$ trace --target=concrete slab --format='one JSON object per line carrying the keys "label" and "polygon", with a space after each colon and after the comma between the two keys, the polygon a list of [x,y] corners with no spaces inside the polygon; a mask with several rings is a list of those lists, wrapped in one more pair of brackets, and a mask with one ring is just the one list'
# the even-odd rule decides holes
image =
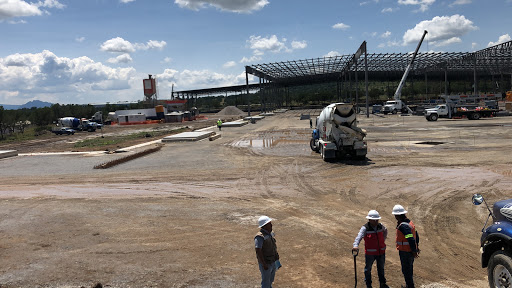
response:
{"label": "concrete slab", "polygon": [[245,117],[244,120],[248,121],[252,121],[250,120],[255,119],[255,121],[257,121],[261,120],[265,118],[265,116],[257,115],[259,116],[253,116]]}
{"label": "concrete slab", "polygon": [[270,112],[266,113],[263,113],[259,115],[261,116],[274,116],[274,113]]}
{"label": "concrete slab", "polygon": [[228,122],[222,123],[222,128],[229,127],[240,127],[248,124],[248,122],[246,121],[231,121],[233,122]]}
{"label": "concrete slab", "polygon": [[287,109],[278,109],[273,112],[278,113],[284,113],[289,110]]}
{"label": "concrete slab", "polygon": [[0,159],[3,158],[11,157],[19,155],[18,154],[16,150],[0,150]]}
{"label": "concrete slab", "polygon": [[209,137],[215,134],[215,132],[209,131],[195,131],[193,132],[185,132],[165,137],[162,140],[162,142],[171,142],[190,141],[196,141],[204,139]]}

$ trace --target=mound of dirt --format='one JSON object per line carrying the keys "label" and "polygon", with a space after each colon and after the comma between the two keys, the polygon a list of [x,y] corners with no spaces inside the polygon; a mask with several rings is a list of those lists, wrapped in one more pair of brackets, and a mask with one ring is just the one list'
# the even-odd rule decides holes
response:
{"label": "mound of dirt", "polygon": [[246,113],[234,106],[228,106],[226,107],[214,115],[222,116],[231,115],[244,116]]}

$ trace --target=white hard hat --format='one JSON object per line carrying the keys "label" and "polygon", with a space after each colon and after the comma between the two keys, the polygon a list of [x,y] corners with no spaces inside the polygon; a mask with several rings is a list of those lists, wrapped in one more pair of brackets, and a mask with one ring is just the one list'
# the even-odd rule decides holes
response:
{"label": "white hard hat", "polygon": [[260,228],[264,226],[273,220],[270,217],[266,216],[261,216],[258,220],[259,229]]}
{"label": "white hard hat", "polygon": [[380,215],[379,215],[378,211],[374,210],[370,210],[368,213],[368,216],[367,214],[366,219],[373,220],[377,220],[381,219]]}
{"label": "white hard hat", "polygon": [[402,215],[407,213],[407,212],[404,208],[403,206],[397,204],[397,205],[394,206],[392,212],[393,215]]}

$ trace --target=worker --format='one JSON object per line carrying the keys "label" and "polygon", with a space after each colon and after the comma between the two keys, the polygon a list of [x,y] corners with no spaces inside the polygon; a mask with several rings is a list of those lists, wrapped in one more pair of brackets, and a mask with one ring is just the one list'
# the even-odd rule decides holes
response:
{"label": "worker", "polygon": [[271,288],[275,277],[276,270],[280,268],[281,266],[279,259],[279,255],[277,251],[276,241],[274,237],[274,233],[272,231],[272,219],[267,216],[261,216],[258,221],[258,223],[260,230],[256,235],[254,239],[255,241],[255,249],[261,275],[261,288]]}
{"label": "worker", "polygon": [[309,120],[310,128],[312,128],[312,119],[310,118]]}
{"label": "worker", "polygon": [[386,283],[386,279],[384,274],[385,256],[386,245],[385,242],[388,232],[387,228],[383,224],[378,222],[381,218],[379,213],[375,210],[370,210],[366,218],[369,222],[362,226],[353,244],[352,251],[360,252],[358,247],[362,239],[364,239],[365,247],[365,266],[364,271],[366,286],[368,288],[372,287],[371,271],[373,263],[377,261],[377,271],[380,285],[379,288],[390,288]]}
{"label": "worker", "polygon": [[217,128],[218,126],[219,131],[221,131],[222,122],[221,119],[218,119],[217,124]]}
{"label": "worker", "polygon": [[415,258],[419,258],[419,236],[412,221],[407,218],[406,214],[407,212],[403,206],[397,204],[393,208],[392,213],[397,221],[396,234],[396,247],[399,253],[402,271],[406,284],[405,288],[414,288],[413,273],[413,265]]}

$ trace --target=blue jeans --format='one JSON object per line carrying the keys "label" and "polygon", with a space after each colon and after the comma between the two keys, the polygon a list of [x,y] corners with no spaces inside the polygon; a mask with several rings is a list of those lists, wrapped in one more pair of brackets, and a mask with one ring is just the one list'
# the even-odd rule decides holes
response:
{"label": "blue jeans", "polygon": [[386,280],[384,275],[385,255],[386,254],[380,255],[369,255],[365,254],[365,267],[364,271],[366,286],[368,287],[372,287],[372,283],[371,272],[372,266],[375,261],[377,262],[377,269],[380,285],[386,284]]}
{"label": "blue jeans", "polygon": [[399,251],[399,254],[402,270],[407,287],[408,288],[414,288],[413,273],[413,267],[414,257],[412,253],[413,252]]}
{"label": "blue jeans", "polygon": [[261,273],[261,279],[262,277],[261,286],[263,288],[271,288],[274,281],[275,273],[277,269],[276,268],[275,262],[270,263],[272,264],[267,264],[269,269],[265,270],[264,271],[263,265],[259,263],[259,269]]}

